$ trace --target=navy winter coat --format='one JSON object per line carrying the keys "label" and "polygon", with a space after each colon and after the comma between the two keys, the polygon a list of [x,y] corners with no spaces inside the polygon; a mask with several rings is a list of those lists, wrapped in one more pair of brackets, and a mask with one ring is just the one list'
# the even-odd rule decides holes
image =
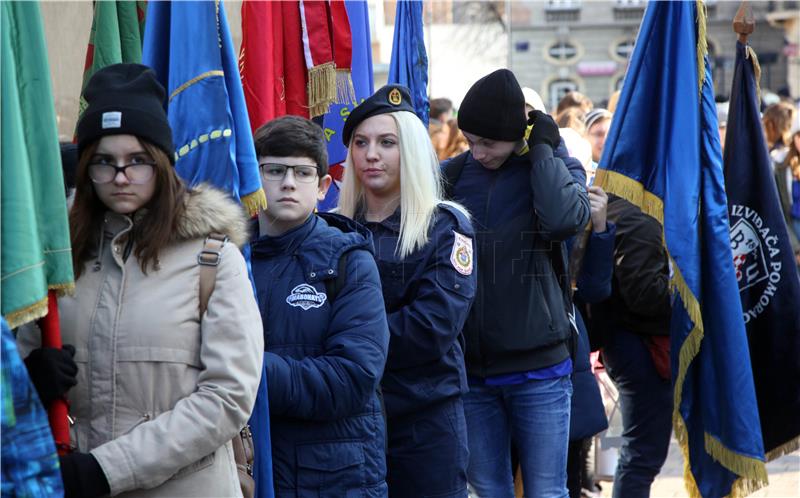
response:
{"label": "navy winter coat", "polygon": [[475,267],[474,236],[471,223],[465,214],[450,205],[441,204],[436,211],[427,244],[400,260],[396,254],[400,223],[400,210],[381,222],[369,222],[364,224],[373,234],[391,337],[388,360],[382,383],[387,415],[393,417],[405,415],[439,402],[459,396],[467,391],[462,332],[476,289],[477,271]]}
{"label": "navy winter coat", "polygon": [[[389,339],[378,271],[372,255],[371,237],[367,230],[345,217],[327,213],[312,216],[302,225],[278,237],[262,237],[252,243],[252,266],[264,327],[275,489],[277,497],[329,496],[334,497],[386,497],[385,425],[377,389],[384,369]],[[340,259],[346,253],[346,278],[332,303],[327,294],[339,271]]]}

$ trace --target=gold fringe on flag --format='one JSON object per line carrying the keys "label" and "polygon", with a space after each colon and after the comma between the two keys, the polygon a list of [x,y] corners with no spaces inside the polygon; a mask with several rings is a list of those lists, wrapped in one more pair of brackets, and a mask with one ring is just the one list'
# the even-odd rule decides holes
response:
{"label": "gold fringe on flag", "polygon": [[43,317],[48,313],[48,299],[46,296],[45,298],[34,303],[24,308],[10,312],[5,316],[8,326],[13,329],[27,323]]}
{"label": "gold fringe on flag", "polygon": [[267,205],[265,194],[262,188],[260,188],[252,193],[251,193],[241,197],[241,202],[251,217],[256,215],[261,209],[266,209]]}
{"label": "gold fringe on flag", "polygon": [[336,69],[336,104],[347,104],[358,105],[356,98],[355,91],[351,75],[351,71],[347,69]]}
{"label": "gold fringe on flag", "polygon": [[[48,298],[46,292],[45,297],[37,301],[30,305],[20,309],[9,312],[5,317],[8,324],[12,329],[41,318],[47,315],[48,311]],[[56,290],[58,296],[62,297],[66,295],[71,295],[74,291],[74,282],[70,282],[65,284],[52,284],[48,286],[48,290]]]}
{"label": "gold fringe on flag", "polygon": [[311,118],[317,117],[323,115],[328,112],[330,105],[336,101],[337,89],[337,79],[335,66],[333,62],[328,62],[308,69],[308,97],[309,113]]}

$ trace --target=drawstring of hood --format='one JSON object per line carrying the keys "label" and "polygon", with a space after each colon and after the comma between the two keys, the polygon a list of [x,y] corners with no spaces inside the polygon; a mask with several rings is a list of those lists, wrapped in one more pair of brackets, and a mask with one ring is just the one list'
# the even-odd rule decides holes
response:
{"label": "drawstring of hood", "polygon": [[103,253],[105,238],[105,226],[106,218],[104,220],[103,228],[99,232],[99,239],[98,249],[95,261],[93,265],[93,271],[96,272],[100,271],[102,268],[102,261]]}

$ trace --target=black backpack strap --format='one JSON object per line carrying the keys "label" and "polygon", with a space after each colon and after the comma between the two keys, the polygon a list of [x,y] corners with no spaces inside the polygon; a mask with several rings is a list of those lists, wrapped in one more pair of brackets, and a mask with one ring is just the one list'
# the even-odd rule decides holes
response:
{"label": "black backpack strap", "polygon": [[462,173],[466,162],[469,151],[467,151],[457,156],[456,156],[446,163],[442,169],[443,189],[443,196],[444,200],[453,200],[454,192],[454,188]]}
{"label": "black backpack strap", "polygon": [[346,252],[340,257],[337,268],[337,276],[333,279],[328,279],[324,281],[328,303],[332,306],[338,295],[345,285],[346,279],[346,270],[349,251]]}

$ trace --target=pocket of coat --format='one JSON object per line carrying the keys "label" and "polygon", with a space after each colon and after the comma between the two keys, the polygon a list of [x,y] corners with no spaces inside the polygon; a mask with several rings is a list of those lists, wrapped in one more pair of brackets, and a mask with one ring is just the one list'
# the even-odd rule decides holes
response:
{"label": "pocket of coat", "polygon": [[363,443],[355,441],[340,441],[332,442],[296,445],[297,468],[297,488],[322,488],[330,490],[343,490],[361,487],[364,481],[363,466],[365,459]]}
{"label": "pocket of coat", "polygon": [[193,463],[182,468],[171,478],[174,479],[179,479],[195,473],[210,466],[214,463],[216,456],[216,450],[210,454]]}

